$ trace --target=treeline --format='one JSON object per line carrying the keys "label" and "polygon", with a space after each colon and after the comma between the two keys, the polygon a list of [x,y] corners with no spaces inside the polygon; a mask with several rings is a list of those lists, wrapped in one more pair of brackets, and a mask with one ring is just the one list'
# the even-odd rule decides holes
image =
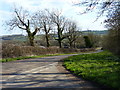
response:
{"label": "treeline", "polygon": [[[32,46],[40,45],[48,47],[55,45],[53,46],[59,46],[59,48],[65,47],[68,48],[73,48],[88,47],[101,46],[97,44],[99,43],[101,37],[99,35],[95,35],[90,33],[87,34],[89,35],[85,35],[89,38],[89,42],[88,39],[86,42],[86,38],[84,38],[84,35],[82,35],[80,27],[78,27],[77,22],[66,17],[62,15],[62,12],[58,10],[55,10],[51,11],[47,9],[38,11],[37,12],[33,12],[32,14],[22,8],[15,8],[13,18],[6,22],[6,26],[7,24],[8,28],[14,30],[12,29],[18,28],[26,31],[27,32],[28,40],[27,45]],[[40,34],[41,32],[44,33],[40,40],[35,40],[37,36],[36,34],[39,32]],[[89,44],[92,46],[89,46],[87,42],[91,43]]]}
{"label": "treeline", "polygon": [[[92,33],[85,34],[85,35],[80,32],[77,34],[79,34],[75,41],[74,41],[72,45],[71,44],[68,39],[69,38],[65,38],[62,42],[62,48],[79,48],[77,49],[84,48],[89,48],[94,47],[92,48],[99,47],[102,45],[102,39],[104,35],[100,36],[102,35],[96,35]],[[7,40],[6,39],[2,41],[3,45],[5,44],[9,45],[13,44],[11,45],[27,46],[31,46],[29,44],[29,39],[28,41],[27,36],[18,37],[16,36],[13,38],[15,39]],[[39,34],[41,35],[36,35],[35,38],[34,43],[35,41],[35,46],[43,47],[46,48],[47,46],[45,35],[46,34]],[[59,48],[59,45],[57,40],[55,40],[56,36],[56,34],[49,34],[49,40],[50,46],[48,47],[52,47],[54,46]],[[87,40],[83,37],[88,37],[88,40],[86,41]],[[88,42],[90,43],[87,43]]]}
{"label": "treeline", "polygon": [[72,47],[73,43],[78,37],[80,34],[77,32],[81,29],[79,29],[76,22],[67,18],[61,14],[63,13],[57,10],[51,11],[47,9],[38,11],[33,13],[32,14],[25,10],[21,8],[17,9],[16,7],[14,10],[14,14],[13,18],[6,23],[9,27],[11,29],[19,28],[26,31],[28,36],[29,41],[29,45],[31,46],[35,46],[35,42],[34,42],[36,34],[41,31],[44,32],[46,44],[47,48],[48,47],[50,46],[50,33],[55,34],[55,35],[54,39],[58,42],[60,48],[62,48],[62,44],[63,40],[67,38],[68,40],[68,44],[69,42],[70,47]]}

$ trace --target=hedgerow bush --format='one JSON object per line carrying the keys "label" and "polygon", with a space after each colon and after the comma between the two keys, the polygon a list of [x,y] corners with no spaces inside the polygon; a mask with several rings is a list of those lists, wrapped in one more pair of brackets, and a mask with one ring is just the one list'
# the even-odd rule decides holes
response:
{"label": "hedgerow bush", "polygon": [[34,47],[30,46],[18,46],[10,44],[8,45],[9,44],[5,44],[3,45],[2,46],[2,58],[10,58],[14,57],[27,56],[41,55],[50,54],[60,53],[60,49],[58,48],[42,48],[38,46]]}
{"label": "hedgerow bush", "polygon": [[95,48],[85,49],[87,48],[82,49],[78,49],[72,48],[73,49],[69,48],[59,48],[54,46],[53,48],[53,46],[48,48],[44,47],[36,46],[35,47],[31,46],[23,46],[18,44],[18,45],[10,43],[2,43],[2,52],[1,50],[2,54],[2,58],[11,58],[25,56],[34,56],[39,55],[54,54],[69,53],[76,53],[88,51],[93,51],[94,49]]}

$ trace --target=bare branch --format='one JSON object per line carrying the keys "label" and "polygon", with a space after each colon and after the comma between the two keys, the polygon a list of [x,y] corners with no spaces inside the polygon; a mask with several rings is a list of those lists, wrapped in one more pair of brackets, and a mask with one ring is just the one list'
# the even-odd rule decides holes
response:
{"label": "bare branch", "polygon": [[17,11],[15,9],[15,12],[19,20],[22,24],[23,26],[28,27],[24,22],[24,20],[23,22]]}
{"label": "bare branch", "polygon": [[98,15],[95,21],[99,19],[99,17],[101,17],[105,12],[111,10],[109,9],[113,10],[113,6],[116,6],[118,2],[115,0],[102,0],[104,1],[100,0],[91,0],[87,1],[89,0],[85,0],[83,1],[78,3],[74,3],[74,6],[84,6],[86,9],[82,12],[79,14],[86,14],[86,13],[94,11],[95,9],[99,9],[98,14]]}
{"label": "bare branch", "polygon": [[26,30],[26,28],[25,28],[21,26],[20,27],[18,23],[17,26],[21,29]]}

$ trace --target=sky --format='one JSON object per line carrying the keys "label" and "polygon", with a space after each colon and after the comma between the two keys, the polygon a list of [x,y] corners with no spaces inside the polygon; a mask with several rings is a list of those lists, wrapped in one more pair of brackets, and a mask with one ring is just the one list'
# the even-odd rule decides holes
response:
{"label": "sky", "polygon": [[97,11],[92,12],[85,14],[82,15],[79,13],[84,11],[84,8],[79,6],[76,6],[73,4],[79,2],[79,0],[0,0],[0,22],[1,20],[0,24],[1,28],[0,29],[0,36],[4,35],[21,34],[26,35],[26,32],[22,30],[18,29],[12,30],[8,30],[7,26],[5,26],[5,21],[9,21],[12,17],[13,9],[14,6],[21,7],[21,6],[25,9],[32,12],[35,12],[39,10],[46,9],[46,8],[52,10],[52,9],[56,9],[61,10],[63,15],[66,17],[76,21],[78,26],[83,30],[106,30],[105,26],[104,28],[104,24],[103,22],[106,18],[105,16],[101,16],[95,23],[94,21],[96,20],[97,16]]}

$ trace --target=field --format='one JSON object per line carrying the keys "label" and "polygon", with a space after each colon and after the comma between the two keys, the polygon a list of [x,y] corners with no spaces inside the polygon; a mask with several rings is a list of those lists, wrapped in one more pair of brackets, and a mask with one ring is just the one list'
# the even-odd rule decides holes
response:
{"label": "field", "polygon": [[67,69],[71,71],[75,74],[82,77],[82,78],[92,81],[96,82],[101,85],[107,86],[107,87],[120,89],[120,60],[119,58],[115,56],[111,53],[107,51],[104,51],[104,52],[89,54],[78,55],[69,57],[69,58],[64,59],[64,65]]}

